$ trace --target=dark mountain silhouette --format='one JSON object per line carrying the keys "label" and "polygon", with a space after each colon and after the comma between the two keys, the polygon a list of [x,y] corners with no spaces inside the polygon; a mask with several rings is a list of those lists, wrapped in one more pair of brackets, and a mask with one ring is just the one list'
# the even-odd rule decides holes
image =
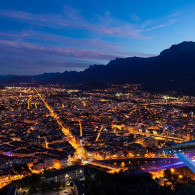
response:
{"label": "dark mountain silhouette", "polygon": [[139,57],[119,58],[112,60],[106,65],[95,65],[91,66],[87,69],[81,72],[71,71],[70,72],[66,71],[63,73],[51,73],[34,76],[23,77],[15,76],[4,79],[0,79],[0,83],[19,83],[21,77],[21,81],[43,83],[57,83],[62,84],[67,83],[71,84],[80,83],[96,83],[95,86],[101,86],[101,83],[111,82],[116,83],[142,83],[145,89],[150,91],[157,92],[164,92],[174,90],[184,94],[191,95],[195,95],[195,42],[183,42],[179,44],[171,46],[170,48],[163,51],[158,56],[146,58]]}

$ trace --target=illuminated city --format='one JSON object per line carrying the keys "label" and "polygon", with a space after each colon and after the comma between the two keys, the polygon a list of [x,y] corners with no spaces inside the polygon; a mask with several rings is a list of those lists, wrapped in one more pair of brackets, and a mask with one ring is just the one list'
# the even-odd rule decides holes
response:
{"label": "illuminated city", "polygon": [[143,1],[121,0],[0,0],[0,195],[195,195],[195,27],[194,23],[195,13],[195,0],[167,0],[159,1],[151,0]]}
{"label": "illuminated city", "polygon": [[[148,172],[152,174],[153,178],[160,178],[161,185],[165,185],[164,170],[176,170],[181,178],[186,177],[180,171],[180,167],[186,166],[183,162],[179,160],[175,154],[183,152],[192,162],[195,161],[194,144],[189,140],[194,140],[194,115],[192,111],[195,105],[195,101],[186,97],[174,97],[157,94],[153,95],[149,93],[140,90],[140,85],[132,84],[127,84],[123,85],[111,85],[108,89],[86,91],[70,89],[55,86],[27,87],[7,87],[1,90],[1,126],[2,130],[0,135],[1,143],[0,147],[1,153],[1,188],[6,185],[15,180],[21,179],[34,173],[39,174],[44,172],[44,170],[61,169],[68,166],[79,165],[96,167],[111,174],[120,172],[132,174],[139,174],[142,172]],[[195,175],[189,168],[188,177],[193,180]],[[15,170],[15,167],[23,167],[23,170]]]}

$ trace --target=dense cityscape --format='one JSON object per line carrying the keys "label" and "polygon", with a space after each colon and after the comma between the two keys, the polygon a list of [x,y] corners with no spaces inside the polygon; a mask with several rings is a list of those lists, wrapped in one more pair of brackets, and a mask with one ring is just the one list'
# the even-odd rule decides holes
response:
{"label": "dense cityscape", "polygon": [[195,0],[149,0],[145,1],[123,0],[0,0],[0,195],[195,195],[195,27],[193,18],[195,18]]}
{"label": "dense cityscape", "polygon": [[[194,173],[182,164],[174,153],[162,151],[170,147],[177,146],[195,139],[194,124],[194,117],[195,97],[158,94],[152,94],[142,91],[141,85],[135,84],[115,85],[111,84],[108,88],[104,89],[85,90],[78,90],[72,89],[68,86],[61,87],[54,85],[35,87],[20,86],[16,87],[9,86],[1,90],[0,119],[1,117],[0,148],[1,157],[0,164],[0,188],[5,187],[14,181],[21,180],[26,177],[29,177],[35,174],[44,174],[42,178],[43,182],[71,183],[76,180],[82,184],[84,181],[86,169],[95,169],[112,174],[137,174],[150,173],[153,179],[158,179],[158,186],[171,186],[172,190],[176,181],[184,182],[195,179]],[[184,150],[189,158],[195,161],[195,156],[188,145]],[[177,174],[176,179],[168,179],[166,171]],[[20,194],[29,191],[28,185],[19,189]]]}

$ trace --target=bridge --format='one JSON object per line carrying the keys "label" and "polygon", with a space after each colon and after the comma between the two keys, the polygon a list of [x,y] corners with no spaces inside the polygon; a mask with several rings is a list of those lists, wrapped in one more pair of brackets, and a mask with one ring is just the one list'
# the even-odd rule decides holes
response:
{"label": "bridge", "polygon": [[195,163],[190,159],[182,153],[178,153],[176,154],[179,159],[187,166],[188,166],[188,168],[192,170],[194,174],[195,172]]}
{"label": "bridge", "polygon": [[177,156],[190,170],[192,170],[193,173],[195,173],[195,162],[191,159],[186,156],[185,152],[189,152],[190,150],[194,155],[193,151],[195,151],[195,140],[192,140],[188,142],[185,142],[168,147],[166,147],[162,148],[161,152],[171,154],[173,154]]}

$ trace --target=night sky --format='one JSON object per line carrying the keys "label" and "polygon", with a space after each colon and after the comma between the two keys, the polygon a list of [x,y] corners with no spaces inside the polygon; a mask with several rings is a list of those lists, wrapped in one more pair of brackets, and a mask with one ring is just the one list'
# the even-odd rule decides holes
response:
{"label": "night sky", "polygon": [[75,70],[80,71],[93,64],[106,64],[112,59],[118,57],[141,56],[146,57],[158,55],[164,49],[183,41],[195,41],[195,0],[93,0],[0,0],[0,75],[12,74],[23,75],[32,75],[47,72],[63,72],[66,70]]}

